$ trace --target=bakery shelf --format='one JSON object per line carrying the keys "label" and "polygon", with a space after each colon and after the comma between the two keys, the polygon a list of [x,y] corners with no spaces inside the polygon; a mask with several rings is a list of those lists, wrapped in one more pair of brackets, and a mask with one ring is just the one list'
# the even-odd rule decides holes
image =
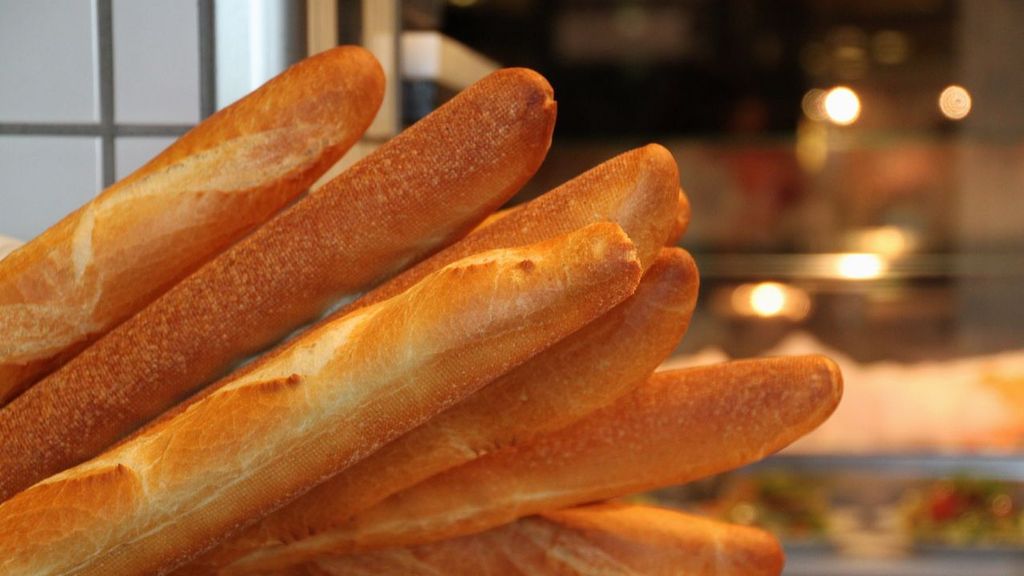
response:
{"label": "bakery shelf", "polygon": [[837,555],[826,553],[793,551],[788,549],[784,576],[818,576],[825,574],[836,576],[1014,576],[1024,575],[1024,551],[1014,552],[947,552],[910,556],[899,556],[891,558],[868,558]]}
{"label": "bakery shelf", "polygon": [[901,453],[897,454],[818,454],[812,455],[782,454],[776,455],[746,468],[750,471],[780,468],[799,473],[821,473],[848,472],[920,477],[927,478],[947,477],[960,474],[1024,483],[1024,454],[953,454]]}
{"label": "bakery shelf", "polygon": [[[843,278],[837,274],[838,262],[848,253],[758,253],[754,254],[695,252],[694,256],[704,279],[741,279],[763,277],[784,280],[839,280]],[[875,281],[899,279],[955,278],[959,279],[976,277],[995,278],[1024,278],[1024,253],[966,253],[946,254],[937,253],[933,254],[917,254],[885,259],[886,269]]]}

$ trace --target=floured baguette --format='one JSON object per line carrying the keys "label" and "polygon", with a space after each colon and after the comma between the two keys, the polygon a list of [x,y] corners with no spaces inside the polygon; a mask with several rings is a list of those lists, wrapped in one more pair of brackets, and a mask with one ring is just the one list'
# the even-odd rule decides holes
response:
{"label": "floured baguette", "polygon": [[560,431],[540,437],[527,444],[491,454],[438,475],[389,498],[348,520],[345,526],[280,547],[258,551],[224,569],[223,574],[244,574],[256,569],[283,568],[323,554],[345,554],[392,547],[411,546],[483,531],[534,514],[690,481],[752,462],[784,447],[821,423],[835,409],[841,394],[841,378],[835,364],[822,356],[750,360],[660,373],[613,404]]}
{"label": "floured baguette", "polygon": [[90,343],[152,301],[166,289],[269,217],[306,189],[353,145],[374,117],[383,96],[384,78],[379,65],[368,52],[358,47],[340,47],[318,54],[292,67],[240,101],[205,120],[140,169],[114,185],[0,262],[0,406],[69,359]]}
{"label": "floured baguette", "polygon": [[574,576],[776,576],[781,573],[784,557],[778,541],[768,533],[754,528],[727,524],[692,515],[656,507],[618,504],[598,504],[533,516],[480,533],[410,548],[390,549],[356,555],[319,558],[287,574],[314,576]]}
{"label": "floured baguette", "polygon": [[212,546],[227,534],[258,519],[469,394],[507,370],[589,322],[630,295],[641,279],[634,245],[617,225],[605,222],[534,246],[483,253],[441,269],[402,295],[306,333],[241,378],[230,378],[179,414],[97,458],[41,482],[0,505],[0,573],[7,574],[148,574],[164,571]]}
{"label": "floured baguette", "polygon": [[0,412],[0,500],[50,475],[93,456],[199,387],[226,372],[237,361],[268,346],[319,315],[338,298],[350,297],[464,234],[520,188],[541,163],[549,145],[556,110],[549,84],[537,74],[520,68],[492,73],[204,266]]}
{"label": "floured baguette", "polygon": [[176,573],[183,574],[216,573],[217,568],[231,563],[258,549],[285,544],[316,534],[323,535],[349,517],[422,480],[486,454],[559,429],[608,404],[645,380],[675,347],[687,326],[697,298],[697,270],[691,257],[682,249],[664,249],[630,298],[580,330],[490,384],[472,396],[353,466]]}

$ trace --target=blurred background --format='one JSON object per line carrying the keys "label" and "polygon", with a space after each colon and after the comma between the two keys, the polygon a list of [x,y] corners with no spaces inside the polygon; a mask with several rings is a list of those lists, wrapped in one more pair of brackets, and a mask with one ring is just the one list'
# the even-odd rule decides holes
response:
{"label": "blurred background", "polygon": [[727,475],[641,497],[739,522],[765,526],[782,537],[788,552],[787,574],[1024,574],[1024,32],[1024,3],[1017,0],[305,0],[0,0],[0,235],[28,240],[157,153],[201,119],[240,97],[302,57],[341,43],[361,43],[378,55],[390,83],[381,113],[362,142],[334,170],[342,169],[488,72],[503,66],[528,66],[543,73],[555,88],[560,114],[549,159],[513,203],[526,200],[627,149],[656,140],[673,151],[693,210],[692,224],[682,244],[696,256],[702,275],[701,298],[690,331],[668,365],[681,366],[759,355],[822,352],[838,360],[846,377],[846,396],[836,415],[817,432],[764,463]]}

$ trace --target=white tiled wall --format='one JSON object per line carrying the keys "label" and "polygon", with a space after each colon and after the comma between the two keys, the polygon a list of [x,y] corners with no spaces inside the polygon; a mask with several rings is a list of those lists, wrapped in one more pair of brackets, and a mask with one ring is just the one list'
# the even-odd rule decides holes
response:
{"label": "white tiled wall", "polygon": [[92,0],[0,0],[0,122],[17,123],[40,122],[94,122],[98,120],[98,90],[95,78],[97,56],[93,26],[95,5]]}
{"label": "white tiled wall", "polygon": [[114,64],[115,118],[118,123],[196,123],[199,119],[199,43],[197,2],[178,0],[112,0]]}
{"label": "white tiled wall", "polygon": [[93,197],[100,187],[99,139],[89,137],[6,136],[0,136],[0,234],[22,239],[30,239]]}
{"label": "white tiled wall", "polygon": [[[99,44],[97,29],[97,0],[0,0],[0,123],[7,125],[42,124],[51,125],[88,124],[99,134],[100,113]],[[200,121],[199,9],[196,0],[111,0],[114,122],[118,124],[190,125]],[[30,240],[99,192],[103,186],[101,141],[95,136],[0,135],[0,234]],[[123,178],[174,141],[172,137],[118,137],[114,142],[115,179]]]}
{"label": "white tiled wall", "polygon": [[[147,132],[175,133],[200,121],[200,3],[196,0],[110,0],[110,13],[105,12],[106,0],[0,0],[0,189],[0,234],[30,240],[99,192],[104,182],[103,133],[109,137],[109,121],[120,131],[128,124],[133,135],[113,137],[113,179],[122,179],[173,142],[174,137],[143,135]],[[302,24],[298,0],[217,0],[213,3],[218,77],[218,108],[245,94],[286,67]],[[109,16],[112,53],[113,118],[102,119],[98,21]],[[62,131],[71,135],[24,135],[40,129],[36,125],[44,125],[46,134]]]}

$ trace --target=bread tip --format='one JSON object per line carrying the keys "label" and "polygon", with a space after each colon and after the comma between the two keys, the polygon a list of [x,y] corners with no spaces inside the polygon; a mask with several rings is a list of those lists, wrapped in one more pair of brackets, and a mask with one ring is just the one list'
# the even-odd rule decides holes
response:
{"label": "bread tip", "polygon": [[539,96],[546,102],[554,103],[554,91],[552,86],[544,76],[535,70],[523,67],[511,67],[500,69],[492,74],[496,77],[507,77],[521,84],[529,86],[536,91]]}
{"label": "bread tip", "polygon": [[537,72],[531,69],[514,67],[500,69],[481,80],[478,84],[495,86],[499,92],[504,92],[509,97],[522,103],[524,112],[538,119],[543,119],[547,125],[547,129],[543,131],[546,135],[549,143],[557,112],[557,104],[554,98],[554,91],[547,79]]}
{"label": "bread tip", "polygon": [[841,370],[837,363],[830,358],[823,356],[817,356],[818,360],[824,367],[827,372],[832,394],[832,401],[830,413],[835,410],[842,398],[844,389],[844,382]]}
{"label": "bread tip", "polygon": [[801,364],[806,375],[805,380],[808,386],[813,388],[815,395],[820,395],[824,414],[823,420],[833,413],[838,406],[842,398],[844,385],[841,371],[837,363],[831,359],[823,355],[812,354],[808,355],[791,357],[783,359]]}
{"label": "bread tip", "polygon": [[651,171],[661,174],[666,180],[671,182],[674,189],[679,186],[678,180],[679,176],[678,164],[673,155],[667,148],[660,144],[656,143],[650,143],[638,149]]}
{"label": "bread tip", "polygon": [[[354,74],[364,86],[366,91],[375,95],[380,95],[375,100],[382,100],[386,82],[385,73],[379,61],[369,50],[357,45],[344,45],[326,50],[310,57],[310,59],[324,57],[328,62],[328,66],[337,66],[348,74]],[[353,66],[345,66],[345,64],[356,64]]]}
{"label": "bread tip", "polygon": [[723,537],[735,547],[729,554],[719,559],[726,559],[728,566],[720,566],[723,573],[732,574],[770,575],[775,576],[782,573],[785,563],[785,554],[784,549],[778,539],[772,534],[764,530],[750,526],[738,525],[730,525],[729,530]]}
{"label": "bread tip", "polygon": [[695,261],[691,254],[683,248],[675,247],[665,247],[660,250],[658,257],[646,273],[649,274],[656,269],[669,273],[672,282],[677,284],[686,286],[689,292],[697,292],[699,288],[699,271]]}
{"label": "bread tip", "polygon": [[760,566],[764,574],[768,575],[777,576],[783,572],[786,558],[784,549],[777,537],[770,533],[760,530],[756,530],[761,536],[760,541],[761,555],[762,561]]}
{"label": "bread tip", "polygon": [[666,242],[666,245],[673,245],[678,244],[687,231],[689,223],[691,219],[691,207],[688,199],[681,185],[677,190],[677,195],[676,218],[672,229]]}
{"label": "bread tip", "polygon": [[663,162],[670,162],[675,163],[674,158],[670,151],[662,144],[654,142],[649,142],[640,148],[641,152],[653,159]]}

